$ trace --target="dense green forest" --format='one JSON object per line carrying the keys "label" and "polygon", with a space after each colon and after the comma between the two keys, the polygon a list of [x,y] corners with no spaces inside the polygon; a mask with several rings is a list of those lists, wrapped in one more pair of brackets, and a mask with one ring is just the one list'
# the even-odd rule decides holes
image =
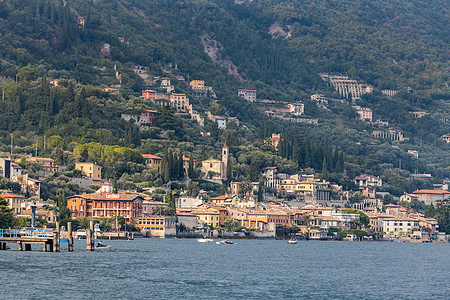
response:
{"label": "dense green forest", "polygon": [[[226,0],[96,0],[5,0],[0,3],[0,79],[2,109],[0,113],[0,151],[7,153],[12,133],[16,152],[34,154],[36,144],[40,153],[52,155],[64,163],[64,151],[75,151],[78,159],[97,161],[98,157],[88,157],[88,147],[120,147],[168,157],[182,153],[197,160],[216,156],[224,140],[231,146],[234,178],[256,177],[255,170],[276,163],[285,172],[309,168],[325,173],[327,178],[346,184],[339,174],[345,171],[350,178],[361,173],[374,173],[388,180],[388,190],[396,194],[430,184],[410,177],[409,173],[431,173],[437,182],[450,175],[450,146],[439,139],[450,132],[449,47],[449,11],[447,1],[391,0],[319,1],[279,0],[240,1]],[[120,118],[121,114],[156,107],[136,97],[146,88],[144,81],[130,69],[135,65],[147,66],[152,76],[170,76],[177,92],[190,92],[186,83],[178,82],[174,76],[181,75],[188,79],[202,79],[215,89],[217,99],[190,99],[196,109],[238,118],[245,127],[230,125],[224,132],[208,119],[204,129],[167,109],[158,108],[162,113],[157,127],[144,131]],[[375,118],[386,119],[410,140],[399,143],[371,138],[371,133],[377,126],[360,121],[349,104],[334,104],[326,109],[318,108],[310,99],[311,94],[319,92],[333,98],[340,97],[318,77],[321,72],[341,74],[374,86],[374,92],[362,96],[355,104],[371,108]],[[307,116],[320,119],[318,125],[300,124],[267,117],[252,104],[235,95],[238,88],[257,88],[258,98],[279,101],[303,101]],[[273,133],[281,133],[284,137],[279,154],[264,142]],[[125,174],[126,166],[111,166],[106,169],[110,176],[119,178]],[[381,89],[395,89],[399,92],[391,99],[381,93]],[[427,111],[428,115],[419,119],[412,118],[409,111]],[[106,93],[102,88],[121,85],[119,94]],[[206,44],[215,46],[215,61],[205,52]],[[407,150],[418,150],[419,160],[409,154]],[[211,136],[203,138],[200,131],[211,131]],[[54,144],[44,145],[44,140],[51,137]],[[132,160],[135,169],[143,162]],[[148,174],[148,181],[155,181],[154,174]],[[139,182],[125,177],[123,182]],[[178,174],[168,174],[168,178],[176,178]],[[59,79],[57,86],[50,82]]]}

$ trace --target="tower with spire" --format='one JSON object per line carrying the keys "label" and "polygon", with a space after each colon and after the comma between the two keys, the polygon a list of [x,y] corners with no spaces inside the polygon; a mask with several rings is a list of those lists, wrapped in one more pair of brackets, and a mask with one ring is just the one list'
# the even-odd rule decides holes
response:
{"label": "tower with spire", "polygon": [[227,144],[226,142],[226,140],[222,149],[222,173],[222,178],[225,178],[226,180],[226,172],[229,155],[229,149]]}

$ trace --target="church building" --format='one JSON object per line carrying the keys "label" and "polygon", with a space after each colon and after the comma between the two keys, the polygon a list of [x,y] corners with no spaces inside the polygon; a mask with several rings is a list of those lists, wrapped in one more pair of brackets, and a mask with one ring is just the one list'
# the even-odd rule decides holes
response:
{"label": "church building", "polygon": [[229,154],[229,150],[226,141],[222,149],[222,160],[214,159],[209,159],[202,162],[202,171],[204,178],[209,179],[224,180],[228,179],[226,177],[226,172]]}

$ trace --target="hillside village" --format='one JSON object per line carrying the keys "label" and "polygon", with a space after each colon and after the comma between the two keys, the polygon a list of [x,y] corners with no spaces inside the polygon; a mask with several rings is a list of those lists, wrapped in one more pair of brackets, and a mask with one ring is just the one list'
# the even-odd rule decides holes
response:
{"label": "hillside village", "polygon": [[[242,177],[237,182],[232,170],[229,147],[225,139],[218,159],[212,157],[199,161],[166,148],[162,153],[140,153],[139,159],[158,181],[156,185],[139,187],[140,191],[118,189],[117,184],[102,175],[102,165],[96,162],[85,161],[79,156],[72,165],[58,164],[55,159],[35,156],[0,159],[0,175],[15,185],[15,191],[5,188],[0,196],[6,199],[9,207],[24,226],[31,215],[30,206],[37,206],[37,216],[42,225],[53,226],[62,211],[66,210],[65,221],[89,218],[100,220],[120,217],[123,224],[127,223],[128,228],[139,231],[143,236],[156,237],[223,235],[261,238],[280,237],[293,234],[308,239],[382,240],[405,239],[412,241],[446,241],[449,232],[441,231],[437,220],[430,217],[430,208],[423,213],[417,212],[417,207],[437,207],[449,199],[448,180],[432,189],[421,189],[395,197],[386,192],[376,191],[384,185],[380,177],[369,174],[361,174],[349,180],[353,184],[353,189],[346,189],[341,185],[327,181],[326,166],[317,172],[310,168],[298,173],[283,173],[276,164],[255,171],[258,181],[249,181],[249,176]],[[211,132],[205,130],[205,119],[216,125],[218,130],[226,130],[232,122],[234,127],[243,126],[237,118],[226,113],[214,116],[209,110],[201,112],[196,110],[190,99],[209,99],[212,105],[220,101],[211,86],[206,86],[204,80],[193,80],[188,83],[189,93],[177,92],[169,77],[149,77],[147,68],[136,66],[132,70],[146,81],[149,88],[141,91],[140,101],[147,104],[148,108],[139,113],[125,113],[120,117],[144,132],[160,124],[159,120],[168,109],[178,116],[196,123],[201,127],[203,136],[210,136]],[[255,103],[270,117],[282,118],[290,121],[317,124],[317,120],[302,118],[306,114],[303,102],[280,104],[274,101],[258,100],[256,90],[240,89],[236,92],[243,100]],[[339,93],[343,98],[356,98],[372,89],[343,76],[337,77],[321,74]],[[41,195],[41,184],[63,174],[66,182],[79,187],[73,190],[86,192],[70,195],[60,195],[57,188],[56,202],[52,196],[43,201]],[[290,142],[283,135],[274,133],[263,142],[278,155],[283,156]],[[371,132],[375,137],[399,141],[405,140],[400,132],[391,129]],[[319,93],[310,98],[325,110],[331,101],[343,103],[348,100],[328,99]],[[362,121],[372,122],[372,113],[370,109],[353,106]],[[341,162],[334,161],[332,165],[346,177],[343,157]],[[109,93],[115,93],[120,86],[103,89]],[[187,84],[181,75],[175,79]],[[422,117],[423,113],[415,112],[414,117]],[[201,186],[212,188],[204,190]],[[412,155],[418,154],[411,150]],[[335,155],[340,155],[336,149]]]}
{"label": "hillside village", "polygon": [[[19,66],[4,66],[5,77],[0,77],[3,104],[0,169],[0,196],[15,218],[9,225],[21,228],[30,225],[31,207],[36,207],[39,226],[53,226],[58,219],[64,224],[72,220],[78,228],[86,227],[86,219],[96,219],[105,231],[112,230],[111,220],[116,218],[129,229],[151,237],[222,235],[249,237],[286,237],[293,234],[312,239],[384,240],[405,239],[412,241],[446,241],[450,232],[447,152],[450,134],[442,130],[449,121],[447,113],[429,109],[409,87],[394,88],[385,81],[372,80],[367,83],[349,69],[327,67],[322,70],[343,69],[349,71],[297,73],[302,80],[318,79],[308,87],[287,79],[271,78],[283,68],[281,53],[257,43],[255,47],[269,65],[252,80],[249,74],[257,64],[251,59],[245,69],[234,64],[238,50],[230,57],[219,40],[225,33],[217,29],[217,36],[202,35],[198,45],[214,64],[224,67],[215,73],[200,72],[212,65],[194,57],[172,60],[155,51],[151,61],[141,58],[150,54],[130,51],[138,42],[120,32],[109,32],[107,42],[102,37],[96,45],[99,58],[76,66],[76,73],[31,63],[31,55],[23,49],[10,56],[25,61]],[[59,2],[60,20],[73,37],[58,46],[62,53],[71,49],[71,40],[83,40],[96,24],[75,9]],[[273,23],[269,31],[272,39],[290,39],[296,33],[292,27]],[[411,101],[405,108],[408,123],[403,123],[404,116],[393,116],[391,112],[406,102]],[[436,129],[431,135],[422,129],[429,125]],[[175,43],[172,50],[184,52],[184,47]],[[188,68],[186,60],[199,68],[196,72]],[[139,15],[137,24],[141,26],[147,21]],[[51,14],[46,22],[57,22],[56,17]],[[443,94],[432,94],[445,103]],[[441,151],[437,156],[428,149]],[[36,20],[40,20],[38,3]],[[432,163],[421,161],[426,156]],[[10,7],[21,5],[15,2]]]}

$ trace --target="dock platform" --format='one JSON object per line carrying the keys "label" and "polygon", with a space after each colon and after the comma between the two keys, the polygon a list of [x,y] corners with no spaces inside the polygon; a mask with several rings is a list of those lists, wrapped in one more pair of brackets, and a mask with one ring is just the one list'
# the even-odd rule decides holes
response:
{"label": "dock platform", "polygon": [[59,234],[56,230],[40,229],[29,229],[25,230],[11,229],[0,229],[0,250],[7,250],[7,243],[18,244],[18,251],[31,251],[31,245],[36,244],[41,244],[44,252],[48,251],[55,252],[59,252],[60,241],[59,240]]}

